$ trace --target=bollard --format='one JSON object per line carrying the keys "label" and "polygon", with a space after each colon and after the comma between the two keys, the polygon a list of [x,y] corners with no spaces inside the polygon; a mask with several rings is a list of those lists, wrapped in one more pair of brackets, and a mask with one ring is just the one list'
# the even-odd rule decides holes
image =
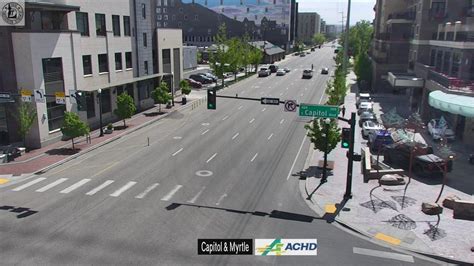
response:
{"label": "bollard", "polygon": [[148,136],[147,138],[148,146],[150,146],[150,141]]}

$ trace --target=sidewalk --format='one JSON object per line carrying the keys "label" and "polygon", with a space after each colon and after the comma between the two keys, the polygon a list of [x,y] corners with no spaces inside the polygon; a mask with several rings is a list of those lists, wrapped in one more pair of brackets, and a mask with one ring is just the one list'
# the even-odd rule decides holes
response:
{"label": "sidewalk", "polygon": [[[64,163],[83,154],[93,150],[112,141],[137,130],[167,116],[173,112],[188,107],[194,108],[204,103],[204,94],[194,90],[187,96],[188,102],[185,106],[181,104],[181,96],[175,97],[175,106],[167,110],[163,104],[161,109],[162,113],[158,115],[158,106],[152,108],[136,114],[131,118],[126,120],[127,128],[124,130],[114,130],[112,134],[106,134],[102,137],[99,137],[99,129],[95,130],[90,133],[91,137],[91,143],[87,143],[85,137],[74,139],[76,151],[72,150],[71,140],[58,142],[29,152],[8,163],[0,164],[0,185],[5,184],[27,175],[44,171],[48,169]],[[123,121],[117,121],[114,126],[123,126]]]}
{"label": "sidewalk", "polygon": [[[421,210],[421,202],[434,202],[440,190],[441,184],[426,184],[416,179],[412,179],[407,191],[403,209],[401,206],[403,198],[404,186],[386,187],[377,188],[370,197],[370,191],[379,185],[377,180],[370,180],[368,184],[363,182],[360,162],[354,162],[352,188],[353,198],[344,203],[343,198],[346,185],[347,164],[346,151],[338,146],[329,154],[334,161],[334,170],[330,172],[327,183],[320,184],[319,174],[321,170],[315,167],[323,157],[322,153],[313,149],[312,144],[305,165],[306,179],[300,186],[301,192],[309,206],[317,213],[328,220],[332,219],[364,235],[387,244],[413,251],[468,263],[474,263],[474,253],[470,250],[474,245],[474,222],[465,220],[453,219],[453,211],[444,207],[439,225],[436,231],[437,217],[425,215]],[[472,196],[446,186],[441,197],[440,202],[449,195],[455,194],[464,200],[472,200]],[[346,96],[345,106],[346,110],[346,116],[355,110],[355,94],[351,93]],[[356,131],[356,141],[361,140],[360,131]],[[345,122],[339,121],[340,127],[348,127]],[[360,153],[360,145],[356,145],[355,152]]]}

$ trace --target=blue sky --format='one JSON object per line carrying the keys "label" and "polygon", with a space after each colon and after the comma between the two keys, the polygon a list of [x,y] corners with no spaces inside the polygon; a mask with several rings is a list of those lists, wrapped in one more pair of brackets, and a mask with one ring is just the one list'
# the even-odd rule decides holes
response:
{"label": "blue sky", "polygon": [[[344,12],[344,16],[346,16],[347,8],[347,0],[296,0],[299,4],[299,12],[316,12],[321,15],[321,18],[325,20],[329,24],[341,24],[342,16],[340,12]],[[377,0],[351,0],[351,16],[350,21],[352,25],[361,20],[366,20],[373,21],[375,14],[373,8]]]}

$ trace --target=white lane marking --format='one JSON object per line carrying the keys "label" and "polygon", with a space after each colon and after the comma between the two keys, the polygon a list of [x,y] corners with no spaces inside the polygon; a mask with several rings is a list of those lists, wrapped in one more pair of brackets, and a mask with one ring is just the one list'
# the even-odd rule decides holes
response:
{"label": "white lane marking", "polygon": [[323,92],[321,97],[319,101],[319,103],[321,103],[323,98],[325,95],[325,93]]}
{"label": "white lane marking", "polygon": [[200,125],[205,126],[209,126],[211,124],[209,123],[203,123]]}
{"label": "white lane marking", "polygon": [[208,129],[206,130],[205,131],[200,134],[203,135],[204,135],[211,130]]}
{"label": "white lane marking", "polygon": [[69,179],[67,178],[63,178],[56,180],[56,181],[36,190],[36,192],[44,192],[64,182]]}
{"label": "white lane marking", "polygon": [[249,122],[250,124],[254,122],[255,120],[255,118],[252,118]]}
{"label": "white lane marking", "polygon": [[176,136],[172,138],[176,140],[178,140],[183,138],[180,136]]}
{"label": "white lane marking", "polygon": [[304,94],[302,93],[300,94],[301,98]]}
{"label": "white lane marking", "polygon": [[227,197],[227,193],[224,193],[215,204],[216,205],[220,205],[220,204],[225,197]]}
{"label": "white lane marking", "polygon": [[87,195],[93,195],[95,194],[106,187],[114,182],[113,180],[108,180],[104,182],[104,183],[90,191],[85,194]]}
{"label": "white lane marking", "polygon": [[256,158],[258,155],[258,153],[256,153],[252,158],[250,161],[251,162],[253,162]]}
{"label": "white lane marking", "polygon": [[239,133],[237,133],[232,137],[232,141],[233,140],[239,136]]}
{"label": "white lane marking", "polygon": [[239,105],[238,110],[241,110],[243,107],[244,106],[240,106]]}
{"label": "white lane marking", "polygon": [[273,136],[274,134],[273,133],[266,139],[270,140]]}
{"label": "white lane marking", "polygon": [[265,108],[263,108],[262,111],[263,112],[267,109]]}
{"label": "white lane marking", "polygon": [[180,153],[183,149],[182,147],[181,149],[180,149],[171,155],[173,156],[173,157]]}
{"label": "white lane marking", "polygon": [[208,163],[213,159],[216,157],[217,153],[214,154],[205,162]]}
{"label": "white lane marking", "polygon": [[397,253],[383,251],[368,249],[363,248],[353,247],[353,253],[358,254],[376,257],[385,258],[402,261],[414,263],[414,259],[413,256]]}
{"label": "white lane marking", "polygon": [[159,186],[159,183],[155,183],[153,184],[147,188],[146,189],[146,190],[141,193],[134,198],[140,199],[143,199],[150,191],[154,189],[158,186]]}
{"label": "white lane marking", "polygon": [[115,197],[117,197],[124,192],[136,184],[138,182],[133,181],[129,181],[128,183],[111,194],[110,195],[110,196]]}
{"label": "white lane marking", "polygon": [[206,188],[204,185],[201,189],[191,200],[187,201],[189,203],[195,203],[196,201],[205,189]]}
{"label": "white lane marking", "polygon": [[286,119],[282,119],[280,122],[280,124],[284,124],[283,123],[285,120]]}
{"label": "white lane marking", "polygon": [[74,190],[89,182],[90,181],[92,180],[90,179],[84,179],[72,185],[67,188],[63,189],[65,190],[60,191],[60,193],[65,194],[69,193]]}
{"label": "white lane marking", "polygon": [[224,121],[230,117],[228,116],[226,116],[221,120]]}
{"label": "white lane marking", "polygon": [[47,178],[42,177],[40,178],[38,178],[29,182],[14,189],[11,190],[13,191],[20,191],[35,184],[40,182],[46,179]]}
{"label": "white lane marking", "polygon": [[180,189],[181,189],[182,185],[176,185],[174,189],[172,190],[160,200],[164,201],[169,201],[176,192]]}
{"label": "white lane marking", "polygon": [[287,177],[287,179],[288,181],[293,171],[293,169],[299,156],[302,149],[305,141],[307,137],[308,131],[309,130],[307,130],[304,136],[301,144],[294,161],[291,167]]}

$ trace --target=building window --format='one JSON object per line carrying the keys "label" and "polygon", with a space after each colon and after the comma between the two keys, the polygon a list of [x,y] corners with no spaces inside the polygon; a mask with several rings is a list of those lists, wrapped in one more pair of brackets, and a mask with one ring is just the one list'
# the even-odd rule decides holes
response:
{"label": "building window", "polygon": [[107,113],[111,112],[111,100],[110,93],[111,89],[102,89],[101,93],[100,93],[102,108],[102,113]]}
{"label": "building window", "polygon": [[265,13],[268,13],[268,7],[265,7]]}
{"label": "building window", "polygon": [[143,33],[143,46],[146,47],[147,47],[147,33]]}
{"label": "building window", "polygon": [[220,5],[223,5],[223,0],[220,0]]}
{"label": "building window", "polygon": [[[62,62],[62,58],[46,58],[42,60],[43,71],[43,75],[45,86],[45,91],[47,95],[53,95],[57,92],[64,92],[64,84]],[[57,104],[54,97],[47,97],[46,104],[47,102],[47,111],[48,123],[49,131],[53,131],[58,129],[62,126],[64,119],[64,113],[66,110],[66,105],[62,104]]]}
{"label": "building window", "polygon": [[159,14],[161,13],[161,8],[156,8],[156,13]]}
{"label": "building window", "polygon": [[120,36],[120,16],[116,15],[112,15],[112,19],[113,31],[114,36]]}
{"label": "building window", "polygon": [[430,56],[430,66],[435,66],[436,52],[436,51],[434,48],[432,51],[431,49]]}
{"label": "building window", "polygon": [[161,22],[158,22],[156,23],[157,27],[161,27],[161,25],[162,27]]}
{"label": "building window", "polygon": [[83,57],[82,55],[83,67],[83,75],[91,75],[92,73],[92,68],[91,55],[84,55]]}
{"label": "building window", "polygon": [[451,76],[456,77],[458,77],[459,70],[461,63],[461,57],[459,53],[453,53],[452,67],[451,72]]}
{"label": "building window", "polygon": [[142,14],[142,18],[145,19],[146,19],[146,4],[142,3],[141,8]]}
{"label": "building window", "polygon": [[247,7],[247,13],[249,13],[250,9],[251,8]]}
{"label": "building window", "polygon": [[168,20],[168,15],[164,15],[163,18],[163,20]]}
{"label": "building window", "polygon": [[81,33],[81,36],[89,36],[89,29],[88,14],[83,12],[76,12],[76,22],[78,31]]}
{"label": "building window", "polygon": [[163,0],[163,6],[167,6],[168,4],[168,0]]}
{"label": "building window", "polygon": [[195,19],[197,22],[198,18],[198,15],[195,15],[194,17],[194,21]]}
{"label": "building window", "polygon": [[95,108],[94,93],[92,92],[86,92],[85,97],[86,100],[87,116],[88,119],[91,118],[95,117]]}
{"label": "building window", "polygon": [[99,73],[107,73],[108,71],[108,61],[107,54],[100,54],[98,55],[99,69]]}
{"label": "building window", "polygon": [[125,16],[123,17],[124,23],[124,36],[130,36],[130,18],[129,16]]}
{"label": "building window", "polygon": [[182,22],[180,21],[178,21],[178,27],[182,27]]}
{"label": "building window", "polygon": [[170,0],[170,6],[175,6],[175,0]]}
{"label": "building window", "polygon": [[276,5],[276,0],[273,0],[273,4]]}
{"label": "building window", "polygon": [[243,5],[243,0],[240,0],[240,5]]}
{"label": "building window", "polygon": [[169,25],[167,24],[169,23],[165,22],[163,24],[164,27],[167,27]]}
{"label": "building window", "polygon": [[148,75],[149,71],[148,73],[148,61],[144,61],[144,74],[147,75]]}
{"label": "building window", "polygon": [[449,70],[451,57],[451,53],[449,52],[445,52],[444,55],[444,59],[442,72],[446,74],[449,74]]}
{"label": "building window", "polygon": [[115,70],[122,70],[123,68],[122,62],[122,58],[121,53],[115,53]]}
{"label": "building window", "polygon": [[172,21],[175,21],[176,20],[176,16],[174,15],[172,15]]}
{"label": "building window", "polygon": [[157,0],[156,3],[157,1],[157,6],[161,6],[161,0]]}
{"label": "building window", "polygon": [[131,69],[132,67],[132,53],[130,52],[126,52],[125,55],[126,63],[126,67],[127,69]]}
{"label": "building window", "polygon": [[96,35],[99,36],[105,36],[106,34],[106,26],[105,15],[103,14],[95,14],[96,26]]}
{"label": "building window", "polygon": [[443,52],[443,51],[438,50],[437,52],[436,59],[436,63],[435,68],[437,71],[441,71],[442,62]]}
{"label": "building window", "polygon": [[179,12],[182,13],[183,13],[183,8],[179,8]]}
{"label": "building window", "polygon": [[186,15],[184,15],[184,20],[187,20],[188,18],[188,16]]}
{"label": "building window", "polygon": [[163,13],[167,13],[167,8],[163,8]]}
{"label": "building window", "polygon": [[162,20],[162,15],[157,15],[157,20]]}

